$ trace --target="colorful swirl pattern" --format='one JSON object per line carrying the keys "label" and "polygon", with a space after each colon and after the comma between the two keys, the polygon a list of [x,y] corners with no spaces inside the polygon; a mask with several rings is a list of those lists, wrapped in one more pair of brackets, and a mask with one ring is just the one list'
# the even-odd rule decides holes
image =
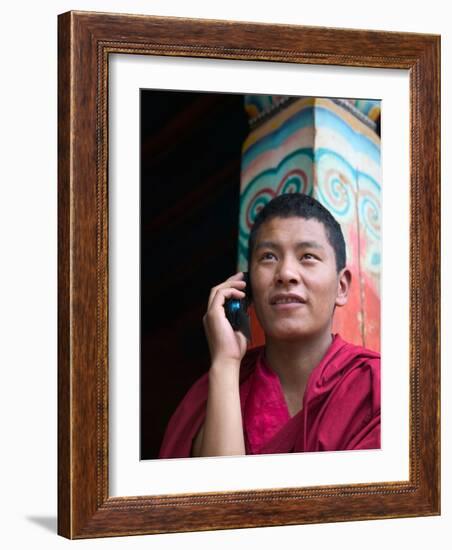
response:
{"label": "colorful swirl pattern", "polygon": [[358,195],[358,215],[361,232],[366,241],[367,245],[363,261],[364,267],[373,275],[379,275],[381,264],[381,216],[380,185],[372,178],[364,173],[360,173],[358,179],[359,194]]}
{"label": "colorful swirl pattern", "polygon": [[293,152],[283,159],[275,169],[264,170],[255,177],[242,192],[240,201],[239,232],[239,264],[242,269],[246,268],[247,249],[249,232],[259,211],[274,197],[285,193],[300,192],[312,195],[313,191],[312,151],[302,149]]}
{"label": "colorful swirl pattern", "polygon": [[355,212],[356,195],[357,189],[356,172],[353,168],[342,156],[331,150],[323,148],[316,151],[315,155],[317,179],[316,194],[318,199],[335,217],[341,223],[347,222],[353,219]]}

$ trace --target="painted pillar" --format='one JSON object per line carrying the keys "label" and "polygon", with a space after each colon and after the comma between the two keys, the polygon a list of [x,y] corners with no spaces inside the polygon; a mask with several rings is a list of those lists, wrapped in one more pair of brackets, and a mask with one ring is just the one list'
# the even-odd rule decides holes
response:
{"label": "painted pillar", "polygon": [[[259,210],[273,197],[283,193],[302,192],[315,197],[330,211],[341,225],[347,248],[347,264],[352,273],[351,295],[345,307],[336,309],[333,330],[349,341],[376,350],[380,350],[380,285],[381,251],[380,235],[381,207],[380,193],[381,185],[380,140],[374,120],[379,116],[380,102],[376,101],[277,96],[246,96],[245,106],[250,116],[251,131],[243,146],[239,229],[238,270],[247,270],[247,242],[250,229]],[[262,331],[252,311],[253,347],[265,342]]]}

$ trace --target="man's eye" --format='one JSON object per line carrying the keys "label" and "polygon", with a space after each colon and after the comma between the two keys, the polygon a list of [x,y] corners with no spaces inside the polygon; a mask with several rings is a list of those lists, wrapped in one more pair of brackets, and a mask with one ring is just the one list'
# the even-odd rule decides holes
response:
{"label": "man's eye", "polygon": [[263,252],[261,259],[265,260],[274,259],[275,257],[275,255],[271,252],[265,252],[264,254]]}
{"label": "man's eye", "polygon": [[313,260],[317,259],[313,254],[307,253],[302,256],[302,260]]}

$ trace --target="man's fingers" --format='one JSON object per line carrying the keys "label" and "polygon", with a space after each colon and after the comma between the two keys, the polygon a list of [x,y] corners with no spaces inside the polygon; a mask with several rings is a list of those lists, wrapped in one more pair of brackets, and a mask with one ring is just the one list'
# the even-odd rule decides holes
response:
{"label": "man's fingers", "polygon": [[208,312],[214,310],[219,307],[224,305],[226,299],[231,298],[243,299],[246,295],[244,291],[231,287],[222,288],[218,288],[213,296],[210,304],[209,305]]}
{"label": "man's fingers", "polygon": [[209,296],[208,305],[208,309],[210,308],[213,300],[217,292],[222,289],[230,288],[243,289],[246,287],[246,281],[242,280],[237,277],[244,274],[241,272],[233,276],[228,279],[222,283],[212,288]]}
{"label": "man's fingers", "polygon": [[227,279],[226,280],[226,281],[237,280],[243,280],[244,278],[244,273],[240,271],[236,273]]}

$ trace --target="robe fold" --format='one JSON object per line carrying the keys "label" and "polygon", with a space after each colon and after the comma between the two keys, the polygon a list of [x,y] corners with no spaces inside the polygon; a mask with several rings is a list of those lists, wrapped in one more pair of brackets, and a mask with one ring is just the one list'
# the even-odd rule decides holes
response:
{"label": "robe fold", "polygon": [[[265,359],[265,347],[260,347],[247,352],[240,366],[240,397],[246,453],[257,454],[364,449],[380,449],[380,355],[363,347],[353,345],[344,341],[337,333],[324,357],[309,375],[300,411],[291,418],[278,375],[270,368]],[[158,458],[178,458],[191,456],[192,443],[205,419],[209,373],[205,373],[188,391],[169,421]]]}

